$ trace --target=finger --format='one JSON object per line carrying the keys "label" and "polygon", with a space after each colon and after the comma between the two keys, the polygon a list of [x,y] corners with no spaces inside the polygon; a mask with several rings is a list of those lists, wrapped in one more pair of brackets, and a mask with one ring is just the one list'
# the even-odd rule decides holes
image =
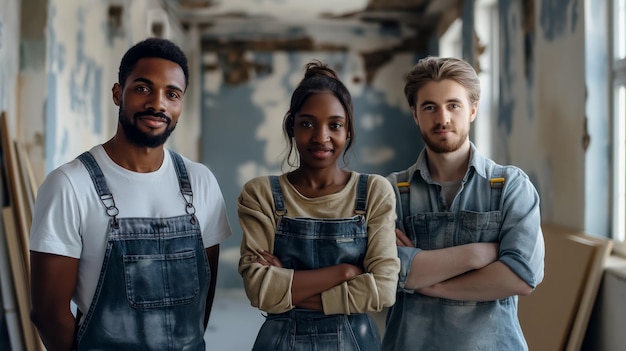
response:
{"label": "finger", "polygon": [[411,241],[401,230],[397,229],[395,230],[396,234],[396,239],[401,241],[404,244],[401,246],[405,246],[412,247],[413,245]]}

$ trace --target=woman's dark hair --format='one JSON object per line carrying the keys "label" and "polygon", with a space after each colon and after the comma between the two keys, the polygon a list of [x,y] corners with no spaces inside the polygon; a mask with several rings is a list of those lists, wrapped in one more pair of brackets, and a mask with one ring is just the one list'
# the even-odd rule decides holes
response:
{"label": "woman's dark hair", "polygon": [[304,77],[294,91],[291,98],[290,107],[283,120],[283,133],[288,144],[288,153],[286,158],[286,162],[289,166],[296,167],[292,162],[291,157],[295,149],[293,140],[294,118],[306,101],[311,95],[330,92],[337,98],[344,108],[346,115],[347,140],[344,150],[344,156],[354,141],[355,136],[354,129],[353,107],[351,95],[348,90],[338,78],[336,73],[325,64],[317,60],[313,60],[305,65],[305,72]]}
{"label": "woman's dark hair", "polygon": [[120,64],[118,76],[118,82],[123,88],[127,78],[134,69],[138,61],[143,58],[162,58],[173,62],[179,65],[182,69],[185,76],[185,90],[188,85],[189,79],[189,73],[187,57],[181,49],[175,44],[169,40],[158,38],[148,38],[136,44],[125,53]]}

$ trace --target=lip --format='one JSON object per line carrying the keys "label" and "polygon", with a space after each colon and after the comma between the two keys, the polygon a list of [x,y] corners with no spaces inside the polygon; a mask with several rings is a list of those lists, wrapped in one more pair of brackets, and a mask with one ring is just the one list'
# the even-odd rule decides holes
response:
{"label": "lip", "polygon": [[160,117],[148,115],[144,116],[138,117],[138,119],[151,128],[160,128],[167,125],[168,123],[168,119]]}
{"label": "lip", "polygon": [[309,148],[309,152],[316,158],[321,159],[323,159],[330,156],[333,152],[334,151],[330,148],[319,147],[315,148]]}

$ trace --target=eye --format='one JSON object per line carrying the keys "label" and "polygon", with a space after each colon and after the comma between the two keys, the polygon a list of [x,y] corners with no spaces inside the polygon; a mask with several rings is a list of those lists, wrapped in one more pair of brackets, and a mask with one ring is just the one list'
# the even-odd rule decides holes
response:
{"label": "eye", "polygon": [[135,87],[134,90],[140,93],[144,93],[149,92],[149,88],[147,86],[143,85],[139,85]]}
{"label": "eye", "polygon": [[450,104],[450,107],[453,109],[457,109],[461,108],[460,104],[455,103],[451,103],[453,104]]}
{"label": "eye", "polygon": [[343,128],[343,123],[335,122],[330,124],[330,128],[336,130]]}
{"label": "eye", "polygon": [[171,91],[167,93],[168,97],[173,100],[177,100],[181,98],[181,95],[176,91]]}
{"label": "eye", "polygon": [[425,105],[423,108],[424,111],[434,111],[435,107],[432,105]]}
{"label": "eye", "polygon": [[308,121],[302,121],[298,124],[301,126],[305,128],[310,128],[312,127],[312,123]]}

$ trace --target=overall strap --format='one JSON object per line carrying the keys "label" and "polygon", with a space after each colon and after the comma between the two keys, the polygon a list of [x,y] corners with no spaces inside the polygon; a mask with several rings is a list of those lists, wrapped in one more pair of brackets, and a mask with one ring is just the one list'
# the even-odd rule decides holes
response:
{"label": "overall strap", "polygon": [[283,195],[278,176],[269,176],[269,179],[271,187],[274,202],[276,213],[280,216],[284,216],[287,212],[285,208]]}
{"label": "overall strap", "polygon": [[489,181],[491,190],[491,211],[495,211],[500,209],[501,198],[502,194],[502,189],[504,188],[505,182],[504,173],[505,167],[499,165],[495,165],[492,175]]}
{"label": "overall strap", "polygon": [[113,196],[109,189],[101,169],[97,163],[93,155],[88,151],[87,151],[76,157],[81,161],[88,171],[98,195],[106,210],[107,215],[113,219],[114,226],[117,227],[117,216],[119,211],[115,204]]}
{"label": "overall strap", "polygon": [[193,204],[193,194],[190,181],[188,172],[181,155],[173,151],[169,150],[179,182],[180,189],[184,199],[186,203],[186,213],[192,215],[192,221],[195,221],[195,208]]}
{"label": "overall strap", "polygon": [[360,174],[357,186],[357,193],[355,203],[355,214],[362,215],[366,213],[367,199],[367,193],[369,174]]}
{"label": "overall strap", "polygon": [[410,215],[410,183],[408,177],[409,173],[407,169],[397,173],[396,177],[397,181],[397,186],[400,196],[399,200],[400,204],[401,214],[398,218],[402,221],[404,217]]}

